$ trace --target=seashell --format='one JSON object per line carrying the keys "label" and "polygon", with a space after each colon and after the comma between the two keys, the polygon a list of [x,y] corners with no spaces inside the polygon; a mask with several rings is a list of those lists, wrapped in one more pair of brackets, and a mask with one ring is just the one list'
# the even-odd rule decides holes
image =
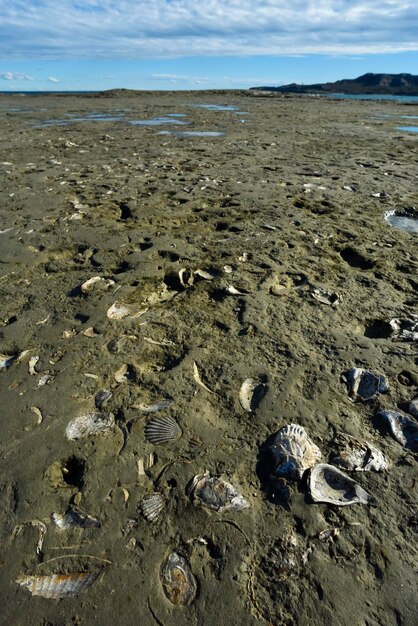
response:
{"label": "seashell", "polygon": [[89,293],[93,291],[100,290],[104,290],[108,289],[112,286],[115,285],[115,281],[98,276],[94,276],[86,281],[81,285],[81,291],[84,293]]}
{"label": "seashell", "polygon": [[247,252],[243,252],[243,254],[237,258],[240,260],[238,261],[245,262],[249,259],[249,256]]}
{"label": "seashell", "polygon": [[107,317],[110,319],[122,320],[123,319],[130,315],[130,308],[123,304],[116,301],[107,311]]}
{"label": "seashell", "polygon": [[65,432],[68,439],[75,440],[93,435],[105,435],[112,431],[115,424],[114,415],[111,413],[107,414],[99,412],[95,412],[77,417],[68,424]]}
{"label": "seashell", "polygon": [[196,275],[205,280],[211,281],[212,280],[215,278],[215,275],[205,270],[199,269],[198,269],[193,273]]}
{"label": "seashell", "polygon": [[407,405],[407,412],[411,415],[417,419],[418,419],[418,396],[410,401],[409,401]]}
{"label": "seashell", "polygon": [[0,369],[5,369],[9,367],[14,363],[18,363],[23,359],[25,355],[29,353],[29,350],[26,350],[12,356],[1,354],[0,355]]}
{"label": "seashell", "polygon": [[189,270],[185,268],[181,268],[178,274],[179,276],[180,284],[185,288],[192,286],[194,282],[193,274],[194,273]]}
{"label": "seashell", "polygon": [[215,393],[205,385],[200,376],[200,375],[196,362],[193,362],[193,377],[196,383],[210,393]]}
{"label": "seashell", "polygon": [[63,331],[62,335],[60,336],[64,339],[69,339],[73,338],[77,336],[77,331],[74,329],[70,329],[72,330],[67,330]]}
{"label": "seashell", "polygon": [[37,407],[32,405],[31,410],[37,417],[37,423],[38,425],[42,423],[43,419],[43,416],[41,410]]}
{"label": "seashell", "polygon": [[249,412],[255,411],[264,396],[266,392],[266,388],[264,384],[252,378],[247,378],[242,384],[240,389],[239,396],[240,403],[243,409]]}
{"label": "seashell", "polygon": [[38,384],[37,386],[40,387],[47,385],[49,382],[54,380],[54,377],[48,374],[45,374],[39,379]]}
{"label": "seashell", "polygon": [[380,471],[388,469],[389,463],[384,454],[378,449],[367,442],[361,442],[353,438],[346,435],[339,435],[335,441],[339,449],[332,458],[332,463],[337,466],[352,471]]}
{"label": "seashell", "polygon": [[233,270],[232,266],[228,265],[225,265],[224,267],[223,265],[223,269],[225,273],[229,273],[228,274],[233,272]]}
{"label": "seashell", "polygon": [[84,572],[65,574],[55,574],[48,576],[41,576],[23,575],[17,578],[15,582],[21,586],[27,588],[33,596],[39,596],[50,599],[58,599],[76,596],[93,585],[99,576],[100,571],[95,572]]}
{"label": "seashell", "polygon": [[295,424],[290,424],[280,429],[276,434],[270,447],[270,451],[273,457],[275,465],[274,473],[279,477],[284,476],[294,480],[299,480],[302,476],[306,469],[310,468],[316,464],[321,458],[321,451],[316,445],[308,436],[305,430],[302,426]]}
{"label": "seashell", "polygon": [[318,464],[310,470],[308,481],[309,492],[314,502],[323,502],[340,506],[344,506],[356,503],[362,503],[366,504],[370,501],[371,497],[360,485],[334,466],[325,464]]}
{"label": "seashell", "polygon": [[329,305],[335,307],[341,302],[341,297],[339,293],[333,293],[319,287],[315,287],[311,293],[312,297],[324,304]]}
{"label": "seashell", "polygon": [[98,333],[94,331],[94,327],[89,327],[83,331],[83,335],[90,338],[94,338],[99,336],[99,333]]}
{"label": "seashell", "polygon": [[230,285],[226,288],[226,292],[232,295],[244,295],[246,294],[242,292],[237,289],[232,285]]}
{"label": "seashell", "polygon": [[161,566],[160,577],[163,589],[166,596],[171,603],[175,605],[182,605],[187,606],[191,604],[195,598],[197,590],[196,580],[191,571],[190,565],[186,559],[175,552],[171,552]]}
{"label": "seashell", "polygon": [[161,400],[149,405],[141,403],[132,406],[144,413],[152,413],[161,411],[166,410],[170,407],[173,401],[169,399],[163,399]]}
{"label": "seashell", "polygon": [[358,400],[365,402],[374,398],[380,393],[386,393],[389,389],[389,385],[385,376],[377,372],[375,372],[361,368],[352,368],[343,374],[342,379],[346,382],[350,400],[354,402]]}
{"label": "seashell", "polygon": [[97,393],[95,397],[95,405],[98,410],[101,410],[106,403],[111,399],[113,395],[111,391],[107,389],[103,389],[98,392]]}
{"label": "seashell", "polygon": [[37,364],[40,359],[40,357],[41,356],[37,355],[30,358],[28,366],[30,375],[36,375],[37,373],[35,369],[35,365]]}
{"label": "seashell", "polygon": [[78,509],[70,508],[65,514],[53,513],[52,515],[52,519],[59,529],[65,530],[76,527],[81,528],[101,528],[101,522],[96,518]]}
{"label": "seashell", "polygon": [[123,364],[114,374],[114,378],[116,382],[121,383],[130,381],[134,381],[136,375],[135,368],[131,365],[127,364]]}
{"label": "seashell", "polygon": [[156,454],[152,453],[141,459],[137,460],[138,476],[140,478],[146,476],[146,471],[155,465],[157,459]]}
{"label": "seashell", "polygon": [[143,515],[148,521],[152,522],[156,522],[165,506],[165,500],[160,493],[153,493],[143,498],[140,504],[141,511]]}
{"label": "seashell", "polygon": [[418,341],[418,315],[411,314],[409,318],[403,319],[394,318],[389,322],[394,332],[393,334],[393,338],[398,340],[411,342]]}
{"label": "seashell", "polygon": [[150,419],[145,426],[144,430],[146,439],[151,443],[155,445],[158,445],[178,440],[182,436],[182,431],[175,419],[169,416],[163,416]]}
{"label": "seashell", "polygon": [[226,510],[232,509],[237,511],[249,507],[249,504],[233,485],[218,477],[211,477],[207,471],[203,474],[197,475],[192,479],[190,486],[187,491],[189,496],[194,504],[203,506],[214,510],[221,513]]}
{"label": "seashell", "polygon": [[377,413],[377,416],[386,423],[393,438],[406,448],[414,452],[418,452],[418,422],[412,417],[410,417],[398,411],[393,411],[383,410]]}

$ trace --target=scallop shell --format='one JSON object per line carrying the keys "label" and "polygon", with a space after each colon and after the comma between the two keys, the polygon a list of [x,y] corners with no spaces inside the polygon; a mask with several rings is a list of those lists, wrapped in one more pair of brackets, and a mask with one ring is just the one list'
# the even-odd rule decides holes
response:
{"label": "scallop shell", "polygon": [[312,297],[318,301],[324,304],[334,307],[338,306],[341,300],[341,297],[339,293],[333,293],[319,287],[315,287],[311,293]]}
{"label": "scallop shell", "polygon": [[192,501],[195,505],[200,505],[217,511],[221,513],[226,510],[240,510],[249,507],[249,504],[233,485],[218,477],[211,477],[207,471],[206,473],[195,476],[192,480],[189,488],[188,493]]}
{"label": "scallop shell", "polygon": [[93,291],[100,290],[104,290],[108,289],[115,284],[115,281],[98,276],[94,276],[83,283],[80,288],[83,293],[89,293]]}
{"label": "scallop shell", "polygon": [[145,436],[148,441],[154,445],[158,445],[178,440],[182,434],[182,431],[175,419],[169,416],[163,416],[161,417],[157,417],[149,420],[145,426]]}
{"label": "scallop shell", "polygon": [[315,465],[321,458],[321,451],[316,445],[308,436],[305,430],[302,426],[295,424],[290,424],[280,429],[276,434],[270,447],[270,450],[275,463],[275,469],[274,471],[277,476],[286,476],[297,481],[301,478],[305,470]]}
{"label": "scallop shell", "polygon": [[343,374],[343,379],[346,383],[350,400],[354,402],[359,400],[364,402],[375,398],[378,394],[387,392],[389,388],[387,380],[382,374],[361,368],[352,368]]}
{"label": "scallop shell", "polygon": [[15,582],[21,586],[27,588],[33,596],[39,596],[50,599],[58,599],[76,596],[94,584],[98,577],[100,572],[85,572],[66,574],[55,574],[48,576],[41,576],[23,575],[17,578]]}
{"label": "scallop shell", "polygon": [[196,580],[191,571],[190,565],[186,559],[175,552],[171,552],[161,566],[160,577],[163,589],[166,596],[171,603],[175,605],[182,605],[187,606],[191,604],[195,598],[197,590]]}
{"label": "scallop shell", "polygon": [[77,527],[80,528],[101,528],[101,522],[96,518],[78,509],[69,509],[65,514],[53,513],[52,518],[54,522],[60,529],[64,530]]}
{"label": "scallop shell", "polygon": [[112,413],[107,414],[98,412],[95,412],[77,417],[68,424],[65,432],[68,439],[75,440],[93,435],[105,435],[114,429],[115,421]]}
{"label": "scallop shell", "polygon": [[389,463],[384,454],[378,449],[367,442],[361,442],[351,437],[344,435],[337,436],[336,442],[339,449],[332,459],[333,464],[350,471],[380,471],[388,469]]}
{"label": "scallop shell", "polygon": [[153,493],[143,498],[142,502],[140,504],[141,511],[143,515],[148,521],[152,522],[156,522],[165,506],[165,500],[160,493]]}
{"label": "scallop shell", "polygon": [[400,444],[414,452],[418,452],[418,422],[412,417],[406,415],[398,411],[393,411],[383,410],[378,413],[377,416],[384,421],[389,428],[391,434]]}
{"label": "scallop shell", "polygon": [[344,506],[356,503],[362,503],[366,504],[370,501],[371,497],[360,485],[334,466],[325,464],[318,464],[310,470],[308,482],[308,486],[310,494],[314,502],[320,502]]}
{"label": "scallop shell", "polygon": [[255,411],[264,396],[266,392],[266,388],[264,384],[252,378],[247,378],[242,384],[240,389],[239,396],[240,403],[243,409],[249,412]]}

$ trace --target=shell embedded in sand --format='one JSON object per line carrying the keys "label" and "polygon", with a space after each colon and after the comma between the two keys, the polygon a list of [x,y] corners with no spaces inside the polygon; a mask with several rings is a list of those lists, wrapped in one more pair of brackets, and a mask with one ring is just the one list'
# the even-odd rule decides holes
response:
{"label": "shell embedded in sand", "polygon": [[127,306],[117,301],[111,305],[107,311],[107,318],[112,319],[121,320],[130,315],[130,308]]}
{"label": "shell embedded in sand", "polygon": [[194,476],[188,489],[188,493],[193,503],[199,505],[215,510],[221,513],[227,509],[240,510],[249,507],[249,504],[234,486],[218,477],[211,477],[207,471],[206,473]]}
{"label": "shell embedded in sand", "polygon": [[96,518],[80,510],[71,507],[65,514],[53,513],[51,518],[60,529],[64,530],[72,528],[101,528],[101,522]]}
{"label": "shell embedded in sand", "polygon": [[350,400],[354,402],[359,401],[363,401],[364,402],[375,398],[378,394],[385,393],[389,390],[389,385],[385,376],[377,372],[375,372],[361,368],[352,368],[343,374],[342,379],[346,382]]}
{"label": "shell embedded in sand", "polygon": [[107,389],[103,389],[99,391],[98,391],[95,396],[95,404],[96,408],[100,411],[107,403],[112,397],[113,395],[111,391]]}
{"label": "shell embedded in sand", "polygon": [[160,576],[161,582],[165,595],[172,604],[177,605],[182,605],[187,606],[191,604],[195,598],[197,590],[197,585],[189,564],[187,560],[175,552],[171,552],[161,565]]}
{"label": "shell embedded in sand", "polygon": [[21,586],[27,588],[32,595],[50,599],[58,599],[76,596],[93,585],[100,573],[99,571],[91,573],[85,572],[66,574],[55,574],[48,576],[43,576],[23,575],[17,578],[15,582]]}
{"label": "shell embedded in sand", "polygon": [[108,289],[112,286],[115,285],[115,281],[98,276],[94,276],[83,283],[80,288],[83,293],[89,293],[93,291],[100,290],[104,290]]}
{"label": "shell embedded in sand", "polygon": [[276,434],[269,448],[275,463],[274,473],[278,476],[286,476],[294,480],[299,480],[302,476],[305,470],[315,465],[321,458],[321,451],[316,445],[308,436],[305,430],[302,426],[295,424],[290,424],[280,429]]}
{"label": "shell embedded in sand", "polygon": [[160,493],[154,493],[144,497],[140,504],[141,511],[143,515],[148,521],[155,522],[157,521],[159,517],[165,506],[165,500]]}
{"label": "shell embedded in sand", "polygon": [[150,419],[145,426],[144,430],[146,439],[152,444],[157,445],[175,441],[181,437],[182,431],[175,419],[169,416],[163,416]]}
{"label": "shell embedded in sand", "polygon": [[397,411],[382,410],[377,415],[387,426],[393,438],[406,448],[414,452],[418,452],[418,423],[414,418]]}
{"label": "shell embedded in sand", "polygon": [[366,504],[371,500],[371,496],[355,481],[334,466],[325,464],[318,464],[311,469],[308,481],[309,492],[314,502],[320,502],[344,506],[356,503],[362,503]]}
{"label": "shell embedded in sand", "polygon": [[341,302],[341,297],[339,293],[333,293],[319,287],[315,287],[312,291],[311,294],[313,298],[322,303],[330,306],[335,307]]}
{"label": "shell embedded in sand", "polygon": [[389,463],[384,454],[378,449],[367,442],[362,442],[346,435],[339,435],[334,440],[337,446],[338,450],[332,457],[332,463],[337,466],[350,471],[382,471],[388,469]]}
{"label": "shell embedded in sand", "polygon": [[194,280],[193,272],[187,269],[187,268],[183,268],[178,272],[180,284],[185,288],[187,288],[191,286],[193,286]]}
{"label": "shell embedded in sand", "polygon": [[418,315],[412,313],[409,318],[402,319],[396,318],[390,320],[390,325],[394,331],[393,338],[402,341],[406,341],[413,342],[418,341]]}
{"label": "shell embedded in sand", "polygon": [[68,424],[65,432],[68,439],[74,440],[94,435],[105,435],[114,429],[115,421],[112,413],[107,414],[99,412],[93,412],[88,414],[77,417]]}
{"label": "shell embedded in sand", "polygon": [[163,399],[152,404],[148,404],[140,403],[132,406],[144,413],[152,413],[166,410],[172,405],[173,401],[169,399]]}
{"label": "shell embedded in sand", "polygon": [[242,384],[240,389],[239,396],[240,403],[243,409],[249,412],[255,411],[264,396],[266,392],[266,388],[264,384],[252,378],[247,378]]}
{"label": "shell embedded in sand", "polygon": [[20,352],[20,353],[9,356],[9,355],[0,354],[0,369],[5,369],[9,367],[14,363],[19,363],[29,352],[29,350],[27,350]]}

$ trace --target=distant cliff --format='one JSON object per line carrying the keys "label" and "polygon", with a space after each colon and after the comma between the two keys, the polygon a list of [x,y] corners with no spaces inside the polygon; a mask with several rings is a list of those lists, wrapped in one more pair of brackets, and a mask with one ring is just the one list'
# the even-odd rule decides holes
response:
{"label": "distant cliff", "polygon": [[296,83],[275,87],[267,86],[250,88],[256,90],[286,93],[333,93],[356,94],[370,94],[414,95],[418,96],[418,76],[406,73],[398,74],[381,74],[367,73],[355,79],[345,79],[334,82],[305,85]]}

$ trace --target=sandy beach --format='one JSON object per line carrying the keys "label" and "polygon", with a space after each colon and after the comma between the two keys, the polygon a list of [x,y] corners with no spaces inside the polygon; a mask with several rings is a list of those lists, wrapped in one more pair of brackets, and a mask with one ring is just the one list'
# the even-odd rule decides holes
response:
{"label": "sandy beach", "polygon": [[[0,325],[0,428],[0,623],[10,626],[133,625],[149,626],[212,625],[236,626],[274,625],[411,626],[417,623],[417,466],[413,451],[393,438],[376,415],[382,410],[404,410],[418,394],[418,342],[397,340],[389,321],[418,314],[418,234],[391,226],[384,216],[392,211],[416,216],[411,207],[418,207],[418,134],[397,129],[414,123],[418,106],[384,101],[333,100],[323,97],[266,95],[242,91],[196,92],[112,92],[100,94],[0,96]],[[341,506],[311,501],[308,469],[298,481],[275,476],[268,447],[271,436],[290,423],[302,426],[322,453],[321,463],[331,464],[342,436],[380,449],[388,463],[384,471],[346,471],[370,495],[369,502]],[[190,496],[191,480],[207,472],[232,484],[249,506],[221,512],[197,505]],[[93,573],[92,585],[77,596],[58,600],[35,596],[16,581],[26,577]],[[187,607],[169,602],[161,580],[161,565],[172,551],[185,558],[196,581],[196,595]],[[350,400],[342,374],[358,367],[385,375],[390,390],[364,402]],[[174,440],[155,446],[146,435],[147,423],[168,416],[181,428]],[[68,438],[68,425],[77,417],[99,414],[109,425],[91,436]],[[254,379],[260,393],[247,411],[240,401],[240,388],[246,379]],[[144,515],[144,498],[158,492],[163,508],[154,522]],[[69,511],[83,511],[81,524],[56,524]]]}

